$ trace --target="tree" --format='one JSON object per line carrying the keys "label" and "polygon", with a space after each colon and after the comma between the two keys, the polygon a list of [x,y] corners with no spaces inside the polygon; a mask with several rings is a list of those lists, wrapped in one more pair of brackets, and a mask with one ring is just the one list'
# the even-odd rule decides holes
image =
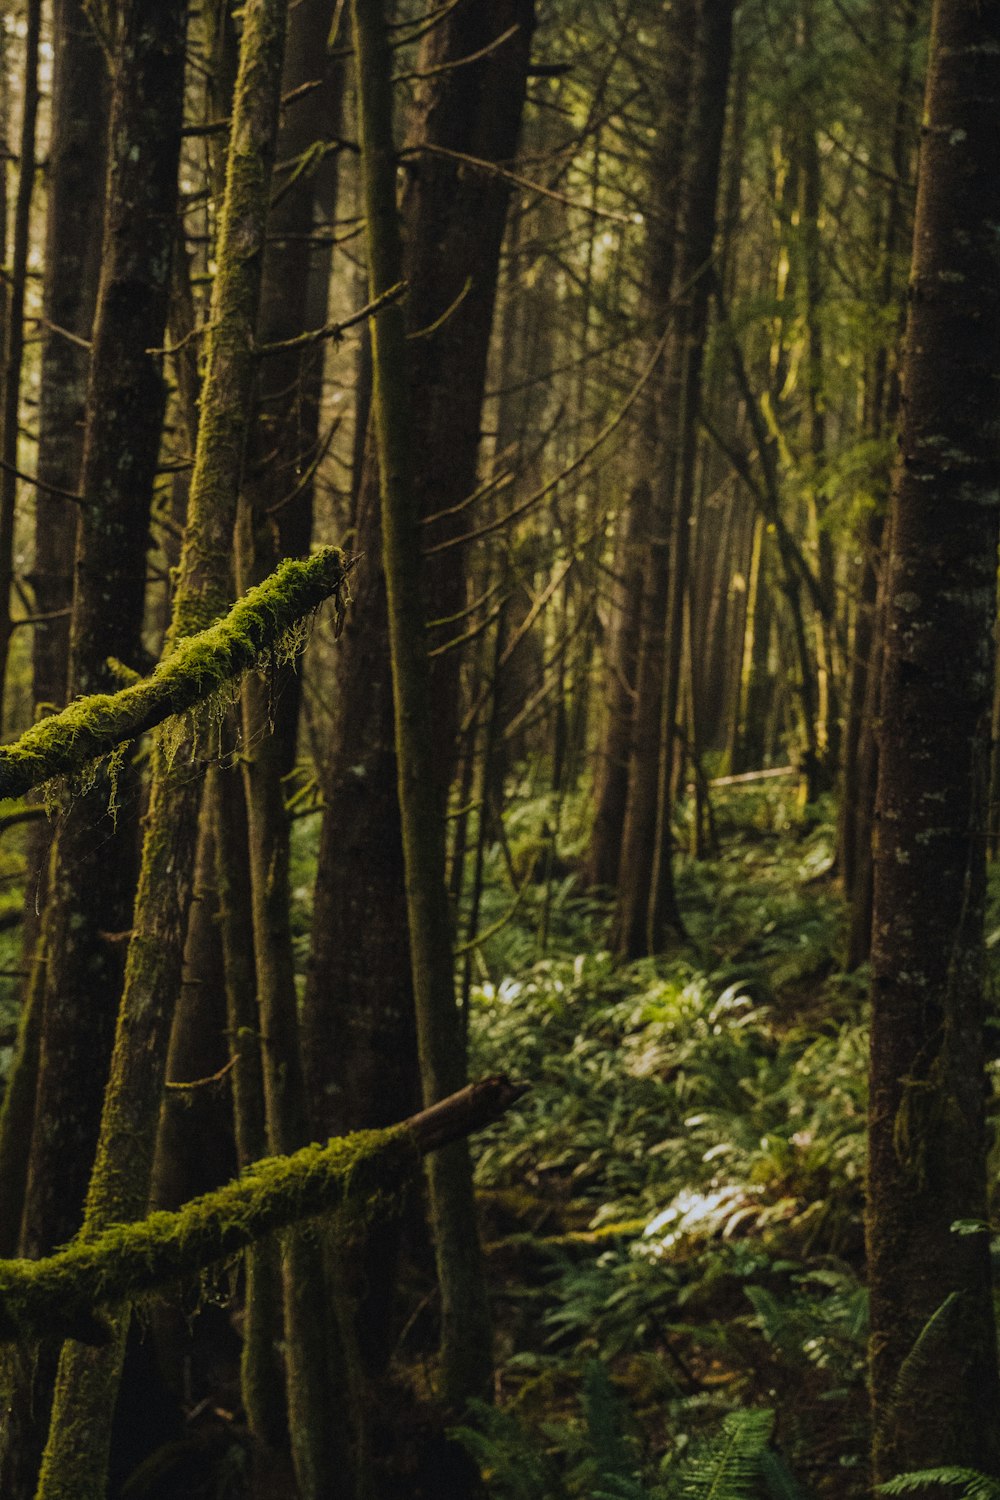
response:
{"label": "tree", "polygon": [[[534,11],[526,0],[508,0],[502,5],[460,4],[427,33],[420,51],[420,92],[407,153],[408,184],[401,206],[408,338],[405,348],[410,424],[421,436],[407,460],[424,538],[443,549],[421,566],[427,614],[449,621],[465,607],[465,570],[460,549],[446,544],[467,529],[468,513],[460,505],[475,489],[484,383],[509,185],[500,170],[517,147]],[[325,778],[325,807],[314,901],[312,949],[304,1012],[305,1059],[315,1127],[321,1133],[387,1123],[408,1107],[419,1087],[396,760],[385,576],[380,565],[380,464],[371,441],[356,501],[356,546],[365,553],[338,656],[335,714]],[[454,655],[434,661],[431,676],[432,793],[442,831],[459,703]],[[471,1384],[481,1384],[487,1354],[482,1340],[470,1358],[479,1368]],[[343,1041],[332,1066],[327,1038],[335,1032]],[[374,1343],[385,1346],[385,1308],[368,1323],[384,1327]],[[448,1334],[462,1358],[462,1329]],[[373,1293],[380,1301],[392,1291],[386,1285]]]}
{"label": "tree", "polygon": [[[662,618],[662,646],[657,638],[649,648],[660,665],[644,679],[640,663],[634,754],[640,746],[644,754],[632,770],[621,859],[615,929],[618,951],[633,957],[660,949],[666,932],[681,925],[672,878],[672,785],[697,447],[703,352],[708,318],[722,146],[728,93],[733,5],[727,0],[703,0],[698,13],[698,37],[685,170],[684,237],[676,271],[677,320],[670,343],[666,376],[666,431],[658,438],[656,486],[664,486],[667,502],[656,509],[656,525],[669,526],[670,558],[659,565],[656,596],[661,600],[652,625]],[[642,742],[637,734],[641,715],[655,725],[655,733]]]}
{"label": "tree", "polygon": [[[426,617],[421,588],[419,489],[411,462],[414,433],[403,309],[391,305],[372,323],[373,411],[379,463],[382,547],[392,678],[400,826],[403,848],[411,969],[424,1104],[431,1105],[464,1082],[465,1062],[460,1020],[455,1001],[450,911],[445,877],[443,808],[431,713],[431,678],[425,638]],[[468,1153],[458,1142],[436,1157],[428,1173],[441,1303],[443,1384],[446,1399],[457,1408],[486,1393],[491,1367],[491,1340]],[[385,295],[403,276],[403,252],[396,206],[390,51],[381,0],[353,0],[371,299]],[[491,315],[495,265],[485,287],[487,332]],[[480,348],[480,391],[486,351]],[[527,35],[517,39],[526,57]]]}
{"label": "tree", "polygon": [[985,1220],[983,918],[986,810],[997,561],[1000,307],[1000,187],[994,167],[1000,151],[1000,5],[936,0],[919,171],[906,349],[902,369],[902,431],[893,487],[882,694],[873,921],[868,1237],[875,1476],[880,1481],[899,1471],[948,1464],[992,1470],[997,1462],[997,1359],[987,1235],[955,1233],[956,1220]]}
{"label": "tree", "polygon": [[[283,0],[254,0],[245,14],[221,227],[198,442],[168,648],[212,622],[222,610],[231,588],[230,557],[255,362],[253,345],[277,127],[286,16]],[[157,743],[139,882],[114,1051],[84,1221],[87,1229],[141,1216],[148,1200],[172,1011],[180,985],[184,935],[194,872],[202,778],[191,771],[192,744],[184,752]],[[71,1495],[97,1499],[103,1494],[113,1411],[128,1321],[118,1318],[109,1344],[97,1352],[72,1341],[63,1346],[49,1435],[39,1481],[38,1500]]]}

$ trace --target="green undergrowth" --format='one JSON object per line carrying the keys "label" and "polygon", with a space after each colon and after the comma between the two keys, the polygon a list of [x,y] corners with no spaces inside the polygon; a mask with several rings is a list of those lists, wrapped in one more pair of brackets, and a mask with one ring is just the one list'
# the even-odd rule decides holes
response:
{"label": "green undergrowth", "polygon": [[[684,1469],[686,1455],[724,1442],[734,1423],[771,1411],[760,1464],[728,1493],[851,1496],[865,1489],[864,1354],[867,1303],[861,1282],[866,1048],[863,977],[842,973],[843,911],[830,871],[833,833],[827,805],[799,814],[774,784],[765,791],[734,791],[717,798],[722,855],[679,865],[679,892],[688,938],[667,956],[624,965],[607,953],[608,905],[580,891],[576,870],[587,799],[559,808],[560,839],[550,852],[553,809],[544,797],[520,803],[508,821],[509,851],[491,850],[481,928],[497,923],[534,846],[536,874],[548,864],[549,888],[533,877],[512,916],[479,950],[470,1006],[472,1072],[506,1070],[530,1082],[530,1091],[501,1124],[477,1139],[477,1167],[502,1344],[499,1407],[464,1436],[494,1495],[518,1500],[603,1495],[635,1500],[702,1493]],[[603,1437],[594,1433],[594,1367],[607,1384]],[[611,1441],[622,1461],[600,1481],[601,1450]]]}

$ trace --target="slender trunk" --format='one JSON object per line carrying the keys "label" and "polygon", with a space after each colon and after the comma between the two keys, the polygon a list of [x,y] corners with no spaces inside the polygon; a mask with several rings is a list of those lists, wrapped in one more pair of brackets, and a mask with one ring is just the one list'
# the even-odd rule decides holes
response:
{"label": "slender trunk", "polygon": [[685,597],[687,588],[700,418],[702,370],[712,275],[711,263],[715,244],[721,157],[727,102],[732,41],[733,0],[702,0],[685,206],[684,250],[679,269],[681,296],[676,349],[680,375],[681,411],[677,427],[675,470],[676,475],[669,604],[666,621],[668,650],[666,661],[661,724],[660,782],[657,805],[657,835],[647,913],[649,951],[659,951],[668,930],[681,927],[673,879],[670,780],[679,693]]}
{"label": "slender trunk", "polygon": [[649,951],[647,909],[654,864],[666,621],[670,566],[669,542],[673,497],[673,447],[667,440],[670,425],[676,420],[676,388],[668,356],[677,331],[671,329],[685,146],[689,125],[697,12],[696,0],[686,0],[669,10],[665,20],[668,67],[663,83],[662,114],[650,164],[650,199],[654,205],[647,254],[645,298],[650,322],[650,341],[663,338],[666,349],[665,370],[642,418],[642,472],[650,509],[642,524],[649,541],[643,568],[640,629],[628,769],[628,786],[621,842],[612,944],[621,954],[636,957]]}
{"label": "slender trunk", "polygon": [[[73,569],[78,517],[77,506],[57,494],[80,492],[91,338],[101,269],[109,93],[106,61],[81,0],[58,0],[53,9],[53,75],[49,152],[41,368],[39,394],[37,476],[40,485],[34,495],[34,554],[29,578],[36,621],[32,635],[32,696],[35,716],[65,705],[68,682]],[[27,850],[28,883],[22,932],[23,954],[34,955],[40,929],[39,915],[45,904],[51,829],[39,822],[30,831]]]}
{"label": "slender trunk", "polygon": [[[294,766],[301,681],[292,666],[277,667],[268,682],[249,676],[242,687],[243,766],[259,1026],[268,1043],[262,1055],[268,1150],[285,1154],[307,1143],[310,1132],[300,1050],[289,884],[290,830],[284,803],[284,779]],[[282,556],[307,553],[312,533],[313,477],[322,446],[319,423],[325,345],[319,343],[269,356],[260,371],[258,414],[252,432],[248,485],[236,532],[237,573],[240,593],[269,574]],[[261,344],[292,339],[326,322],[331,259],[330,246],[309,241],[315,221],[333,222],[336,202],[336,154],[327,154],[313,170],[302,170],[308,155],[339,134],[342,84],[341,68],[330,62],[315,87],[286,115],[279,133],[276,201],[269,222],[270,247],[265,262],[258,333]],[[294,1465],[303,1500],[351,1491],[343,1402],[331,1402],[328,1393],[344,1384],[337,1349],[328,1343],[325,1319],[316,1312],[327,1304],[322,1249],[314,1234],[292,1231],[284,1238],[282,1263],[287,1400]],[[287,94],[313,82],[326,48],[334,12],[332,0],[308,0],[291,11],[282,87]],[[281,717],[273,716],[273,702],[281,703]]]}
{"label": "slender trunk", "polygon": [[39,55],[42,9],[41,0],[27,0],[22,103],[20,132],[18,186],[15,200],[3,354],[2,407],[0,411],[0,457],[4,463],[0,473],[0,724],[4,724],[4,701],[12,630],[11,613],[17,478],[22,371],[24,348],[24,308],[27,279],[31,212],[36,166],[36,126],[39,98]]}
{"label": "slender trunk", "polygon": [[993,675],[998,509],[996,434],[1000,425],[1000,245],[994,227],[1000,220],[1000,49],[1000,2],[939,0],[935,4],[920,160],[908,331],[902,374],[901,458],[894,477],[882,697],[872,955],[873,989],[867,1234],[871,1316],[870,1354],[874,1428],[873,1468],[877,1483],[903,1470],[953,1464],[995,1473],[998,1460],[998,1374],[988,1235],[954,1233],[955,1221],[987,1219],[984,1123],[984,818]]}
{"label": "slender trunk", "polygon": [[[876,734],[883,629],[880,582],[885,554],[885,494],[867,520],[863,537],[862,580],[856,618],[845,739],[838,849],[844,888],[852,907],[848,964],[852,968],[867,958],[870,934],[872,871],[871,841],[878,753]],[[886,207],[877,305],[890,306],[896,298],[897,264],[909,217],[901,185],[912,156],[912,136],[915,125],[911,108],[912,50],[920,13],[919,0],[904,0],[892,135],[886,162],[892,179]],[[868,417],[869,432],[876,440],[883,439],[895,424],[899,393],[891,347],[884,341],[874,354]]]}
{"label": "slender trunk", "polygon": [[649,508],[648,481],[638,481],[646,494],[630,493],[616,548],[610,617],[605,628],[605,663],[604,726],[596,759],[594,800],[596,809],[587,856],[585,879],[589,886],[613,887],[617,879],[628,790],[629,753],[636,681],[636,667],[641,624],[642,572],[641,539],[643,519]]}
{"label": "slender trunk", "polygon": [[[206,807],[214,828],[220,929],[224,962],[228,1033],[235,1062],[232,1083],[236,1153],[241,1172],[268,1153],[264,1097],[262,1051],[253,950],[252,903],[247,854],[246,806],[242,780],[235,772],[211,769],[205,789]],[[241,1392],[249,1429],[265,1448],[278,1449],[287,1443],[287,1400],[280,1347],[284,1336],[279,1245],[266,1240],[248,1249],[245,1265],[243,1341],[241,1355]]]}
{"label": "slender trunk", "polygon": [[80,343],[91,338],[100,276],[108,101],[105,58],[87,16],[84,0],[57,0],[53,21],[54,54],[53,65],[52,131],[48,155],[48,202],[45,253],[44,329],[40,391],[37,476],[42,486],[35,496],[35,550],[31,583],[36,614],[48,617],[33,628],[33,693],[36,713],[45,705],[61,707],[66,699],[74,545],[77,526],[77,508],[47,493],[46,486],[76,493],[80,487],[89,353]]}

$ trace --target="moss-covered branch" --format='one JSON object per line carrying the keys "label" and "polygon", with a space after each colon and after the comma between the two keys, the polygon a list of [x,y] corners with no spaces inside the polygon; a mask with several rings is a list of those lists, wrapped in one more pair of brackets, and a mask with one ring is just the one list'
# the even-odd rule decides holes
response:
{"label": "moss-covered branch", "polygon": [[363,1132],[304,1148],[291,1156],[267,1158],[224,1187],[192,1201],[176,1212],[156,1211],[137,1223],[113,1226],[39,1261],[0,1261],[0,1338],[11,1341],[44,1333],[76,1337],[82,1342],[100,1342],[101,1324],[95,1315],[101,1308],[132,1301],[159,1286],[194,1275],[267,1234],[302,1219],[329,1212],[349,1201],[361,1205],[380,1191],[390,1194],[401,1187],[419,1157],[412,1137],[404,1128]]}
{"label": "moss-covered branch", "polygon": [[255,665],[296,623],[343,587],[349,565],[340,549],[324,548],[305,560],[286,560],[270,577],[239,600],[227,615],[200,633],[181,640],[150,676],[111,694],[96,694],[78,699],[59,714],[41,720],[11,745],[0,747],[0,797],[15,797],[52,778],[81,771],[88,763],[194,705]]}
{"label": "moss-covered branch", "polygon": [[349,1204],[363,1208],[398,1191],[415,1171],[419,1157],[499,1117],[524,1091],[504,1078],[490,1078],[470,1086],[398,1126],[378,1131],[364,1131],[306,1147],[291,1155],[261,1160],[235,1181],[190,1202],[177,1212],[158,1211],[135,1223],[114,1225],[41,1260],[0,1260],[0,1341],[18,1341],[46,1334],[99,1343],[106,1334],[99,1310],[135,1300],[161,1286],[194,1275],[276,1230]]}

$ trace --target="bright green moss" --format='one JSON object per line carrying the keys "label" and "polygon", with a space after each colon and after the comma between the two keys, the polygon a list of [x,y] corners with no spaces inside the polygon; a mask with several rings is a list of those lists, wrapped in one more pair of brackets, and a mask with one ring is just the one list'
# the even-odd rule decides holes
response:
{"label": "bright green moss", "polygon": [[192,1201],[176,1212],[158,1211],[135,1223],[114,1225],[89,1237],[83,1235],[62,1251],[39,1261],[0,1261],[0,1338],[15,1342],[45,1334],[74,1336],[82,1342],[98,1342],[107,1335],[100,1311],[133,1301],[160,1286],[193,1275],[239,1251],[277,1229],[344,1207],[353,1213],[384,1212],[418,1168],[419,1157],[413,1138],[403,1126],[385,1130],[360,1132],[302,1149],[290,1156],[263,1159],[226,1186]]}
{"label": "bright green moss", "polygon": [[285,560],[271,576],[239,600],[226,616],[196,635],[181,639],[151,674],[113,694],[96,694],[77,700],[60,713],[35,723],[16,743],[0,748],[0,797],[17,797],[51,778],[84,772],[90,763],[159,724],[212,696],[267,659],[270,653],[287,651],[286,638],[300,639],[298,624],[331,595],[337,596],[346,579],[345,555],[337,548],[323,548],[306,560]]}

